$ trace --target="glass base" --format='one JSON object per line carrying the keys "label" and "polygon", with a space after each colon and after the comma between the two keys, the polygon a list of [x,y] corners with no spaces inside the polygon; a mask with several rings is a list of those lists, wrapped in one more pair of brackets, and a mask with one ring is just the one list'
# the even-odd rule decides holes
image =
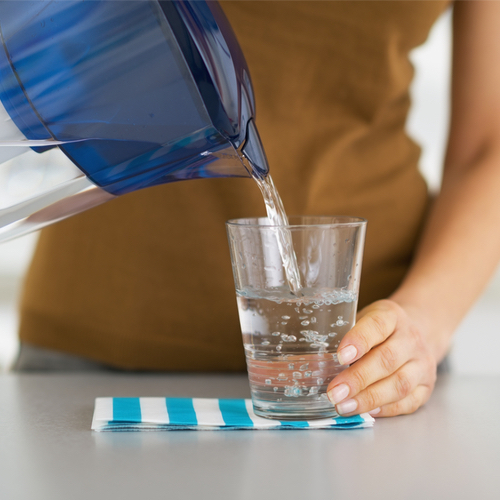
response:
{"label": "glass base", "polygon": [[305,408],[297,407],[297,405],[287,404],[280,405],[278,404],[266,404],[262,406],[253,402],[254,413],[259,417],[287,421],[303,421],[330,418],[337,418],[340,416],[333,405],[328,407]]}

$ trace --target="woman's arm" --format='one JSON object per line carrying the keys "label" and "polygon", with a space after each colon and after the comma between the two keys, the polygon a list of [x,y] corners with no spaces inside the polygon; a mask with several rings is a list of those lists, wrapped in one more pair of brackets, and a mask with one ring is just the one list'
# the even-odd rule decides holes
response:
{"label": "woman's arm", "polygon": [[343,415],[369,411],[380,416],[390,416],[412,412],[427,401],[433,391],[436,375],[436,365],[448,352],[454,330],[482,291],[495,269],[500,258],[500,2],[480,1],[460,1],[454,5],[454,35],[451,126],[441,191],[432,208],[412,265],[401,286],[388,300],[376,302],[359,312],[357,325],[348,333],[339,346],[339,360],[344,364],[356,362],[333,380],[329,387],[329,396]]}

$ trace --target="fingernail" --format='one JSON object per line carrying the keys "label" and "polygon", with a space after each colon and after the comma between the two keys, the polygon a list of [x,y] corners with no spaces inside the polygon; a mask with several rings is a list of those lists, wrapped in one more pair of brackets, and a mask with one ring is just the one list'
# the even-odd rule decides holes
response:
{"label": "fingernail", "polygon": [[357,409],[358,405],[357,401],[353,399],[349,399],[340,404],[336,405],[336,409],[339,414],[344,414],[353,412]]}
{"label": "fingernail", "polygon": [[349,345],[339,351],[338,350],[337,356],[340,364],[342,365],[350,363],[356,356],[357,355],[357,351],[355,347],[351,345]]}
{"label": "fingernail", "polygon": [[330,401],[334,404],[340,403],[343,400],[348,396],[350,389],[348,385],[344,384],[340,384],[329,391],[328,394]]}
{"label": "fingernail", "polygon": [[374,409],[368,412],[372,416],[377,414],[380,413],[381,409],[380,407],[375,409]]}

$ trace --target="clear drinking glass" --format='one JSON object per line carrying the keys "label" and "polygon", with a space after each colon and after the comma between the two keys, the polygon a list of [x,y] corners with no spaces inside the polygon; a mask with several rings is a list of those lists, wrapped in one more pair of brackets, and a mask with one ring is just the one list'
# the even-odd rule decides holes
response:
{"label": "clear drinking glass", "polygon": [[[254,410],[257,415],[270,418],[304,420],[339,416],[325,394],[328,384],[343,368],[338,362],[336,354],[339,343],[355,322],[366,226],[366,221],[360,218],[339,216],[325,217],[299,216],[290,218],[288,226],[273,226],[268,218],[250,218],[227,221],[227,227],[239,314]],[[290,291],[285,266],[295,266],[300,276],[300,290],[295,294]],[[291,238],[293,249],[282,249],[277,240],[283,241],[283,230],[286,238]],[[281,230],[281,238],[276,238]]]}

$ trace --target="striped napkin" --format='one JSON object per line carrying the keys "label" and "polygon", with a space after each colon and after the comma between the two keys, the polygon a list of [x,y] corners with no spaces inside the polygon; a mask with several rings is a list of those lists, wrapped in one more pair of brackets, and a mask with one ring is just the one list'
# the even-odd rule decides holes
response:
{"label": "striped napkin", "polygon": [[92,425],[92,431],[130,431],[153,430],[214,430],[255,429],[345,429],[369,427],[373,426],[374,418],[367,413],[356,416],[320,419],[308,421],[283,421],[267,419],[255,415],[252,404],[251,399],[171,398],[148,397],[144,398],[96,398]]}

